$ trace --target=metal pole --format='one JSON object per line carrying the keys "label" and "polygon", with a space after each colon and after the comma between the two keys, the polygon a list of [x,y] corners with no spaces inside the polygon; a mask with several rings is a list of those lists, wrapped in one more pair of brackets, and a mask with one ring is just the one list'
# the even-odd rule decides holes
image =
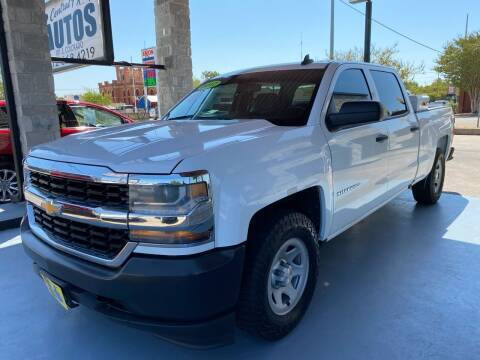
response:
{"label": "metal pole", "polygon": [[331,0],[331,10],[330,29],[330,52],[329,56],[330,60],[333,60],[334,56],[334,4],[335,0]]}
{"label": "metal pole", "polygon": [[144,72],[148,71],[144,69],[143,72],[144,90],[144,107],[145,115],[147,112],[148,94],[148,90],[146,82],[146,75],[148,75]]}
{"label": "metal pole", "polygon": [[480,98],[477,105],[477,128],[479,128],[480,122]]}
{"label": "metal pole", "polygon": [[300,61],[304,60],[303,59],[303,33],[301,33],[300,49]]}
{"label": "metal pole", "polygon": [[[136,95],[135,82],[135,71],[134,73],[135,68],[133,67],[131,67],[132,83],[133,91],[133,95],[132,93],[134,100],[134,112],[137,113]],[[131,58],[131,63],[132,61],[132,56]]]}
{"label": "metal pole", "polygon": [[467,13],[466,21],[465,34],[465,38],[467,38],[468,32],[468,26],[469,18],[469,14]]}
{"label": "metal pole", "polygon": [[[159,71],[155,71],[156,84],[157,102],[157,107],[156,111],[157,119],[160,119],[162,115],[160,110],[160,88],[159,75]],[[156,49],[155,47],[155,63],[157,63],[158,57],[157,47]]]}
{"label": "metal pole", "polygon": [[3,20],[3,10],[0,3],[0,47],[1,69],[4,85],[5,98],[12,145],[14,165],[18,181],[19,197],[11,200],[15,202],[21,201],[23,197],[23,168],[22,164],[23,154],[21,145],[20,132],[17,113],[15,105],[15,98],[9,63],[6,37],[5,32],[5,26]]}
{"label": "metal pole", "polygon": [[370,62],[371,40],[371,34],[372,4],[371,0],[367,0],[366,5],[365,27],[365,33],[364,54],[364,62],[368,63]]}

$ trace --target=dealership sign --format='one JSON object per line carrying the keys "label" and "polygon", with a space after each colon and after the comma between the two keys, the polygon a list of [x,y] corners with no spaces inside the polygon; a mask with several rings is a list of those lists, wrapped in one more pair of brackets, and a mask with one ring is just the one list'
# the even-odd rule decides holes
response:
{"label": "dealership sign", "polygon": [[[145,64],[152,64],[152,65],[156,64],[156,49],[157,48],[153,47],[152,48],[142,49],[141,53],[142,57],[142,63]],[[149,87],[155,87],[156,85],[156,70],[154,69],[148,69],[148,68],[143,70],[144,80],[144,86]]]}
{"label": "dealership sign", "polygon": [[[105,59],[104,40],[100,0],[52,0],[46,3],[45,11],[47,23],[49,50],[52,57],[73,58],[77,59],[92,60]],[[65,70],[68,68],[83,66],[77,64],[53,63],[53,67],[54,71]]]}

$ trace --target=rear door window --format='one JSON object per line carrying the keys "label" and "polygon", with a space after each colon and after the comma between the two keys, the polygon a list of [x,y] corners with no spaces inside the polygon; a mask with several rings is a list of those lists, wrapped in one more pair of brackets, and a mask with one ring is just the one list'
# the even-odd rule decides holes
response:
{"label": "rear door window", "polygon": [[401,115],[407,113],[408,110],[404,96],[397,78],[393,73],[389,72],[374,70],[370,70],[380,99],[387,112],[388,117]]}

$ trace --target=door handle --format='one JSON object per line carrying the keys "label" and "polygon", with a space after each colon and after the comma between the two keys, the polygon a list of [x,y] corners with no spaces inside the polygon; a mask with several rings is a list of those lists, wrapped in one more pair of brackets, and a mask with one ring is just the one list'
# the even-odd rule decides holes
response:
{"label": "door handle", "polygon": [[382,135],[378,135],[376,138],[376,142],[382,142],[388,139],[388,136],[383,134]]}
{"label": "door handle", "polygon": [[410,129],[411,132],[414,132],[419,130],[419,127],[417,126],[412,126]]}

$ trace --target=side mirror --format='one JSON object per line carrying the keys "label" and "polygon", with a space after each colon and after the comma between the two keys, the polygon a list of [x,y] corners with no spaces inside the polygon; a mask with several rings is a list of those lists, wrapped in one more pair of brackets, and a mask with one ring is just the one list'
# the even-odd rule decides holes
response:
{"label": "side mirror", "polygon": [[344,127],[378,121],[382,118],[382,112],[383,114],[382,105],[376,101],[352,101],[350,102],[345,102],[338,113],[332,113],[327,115],[326,124],[331,131]]}

